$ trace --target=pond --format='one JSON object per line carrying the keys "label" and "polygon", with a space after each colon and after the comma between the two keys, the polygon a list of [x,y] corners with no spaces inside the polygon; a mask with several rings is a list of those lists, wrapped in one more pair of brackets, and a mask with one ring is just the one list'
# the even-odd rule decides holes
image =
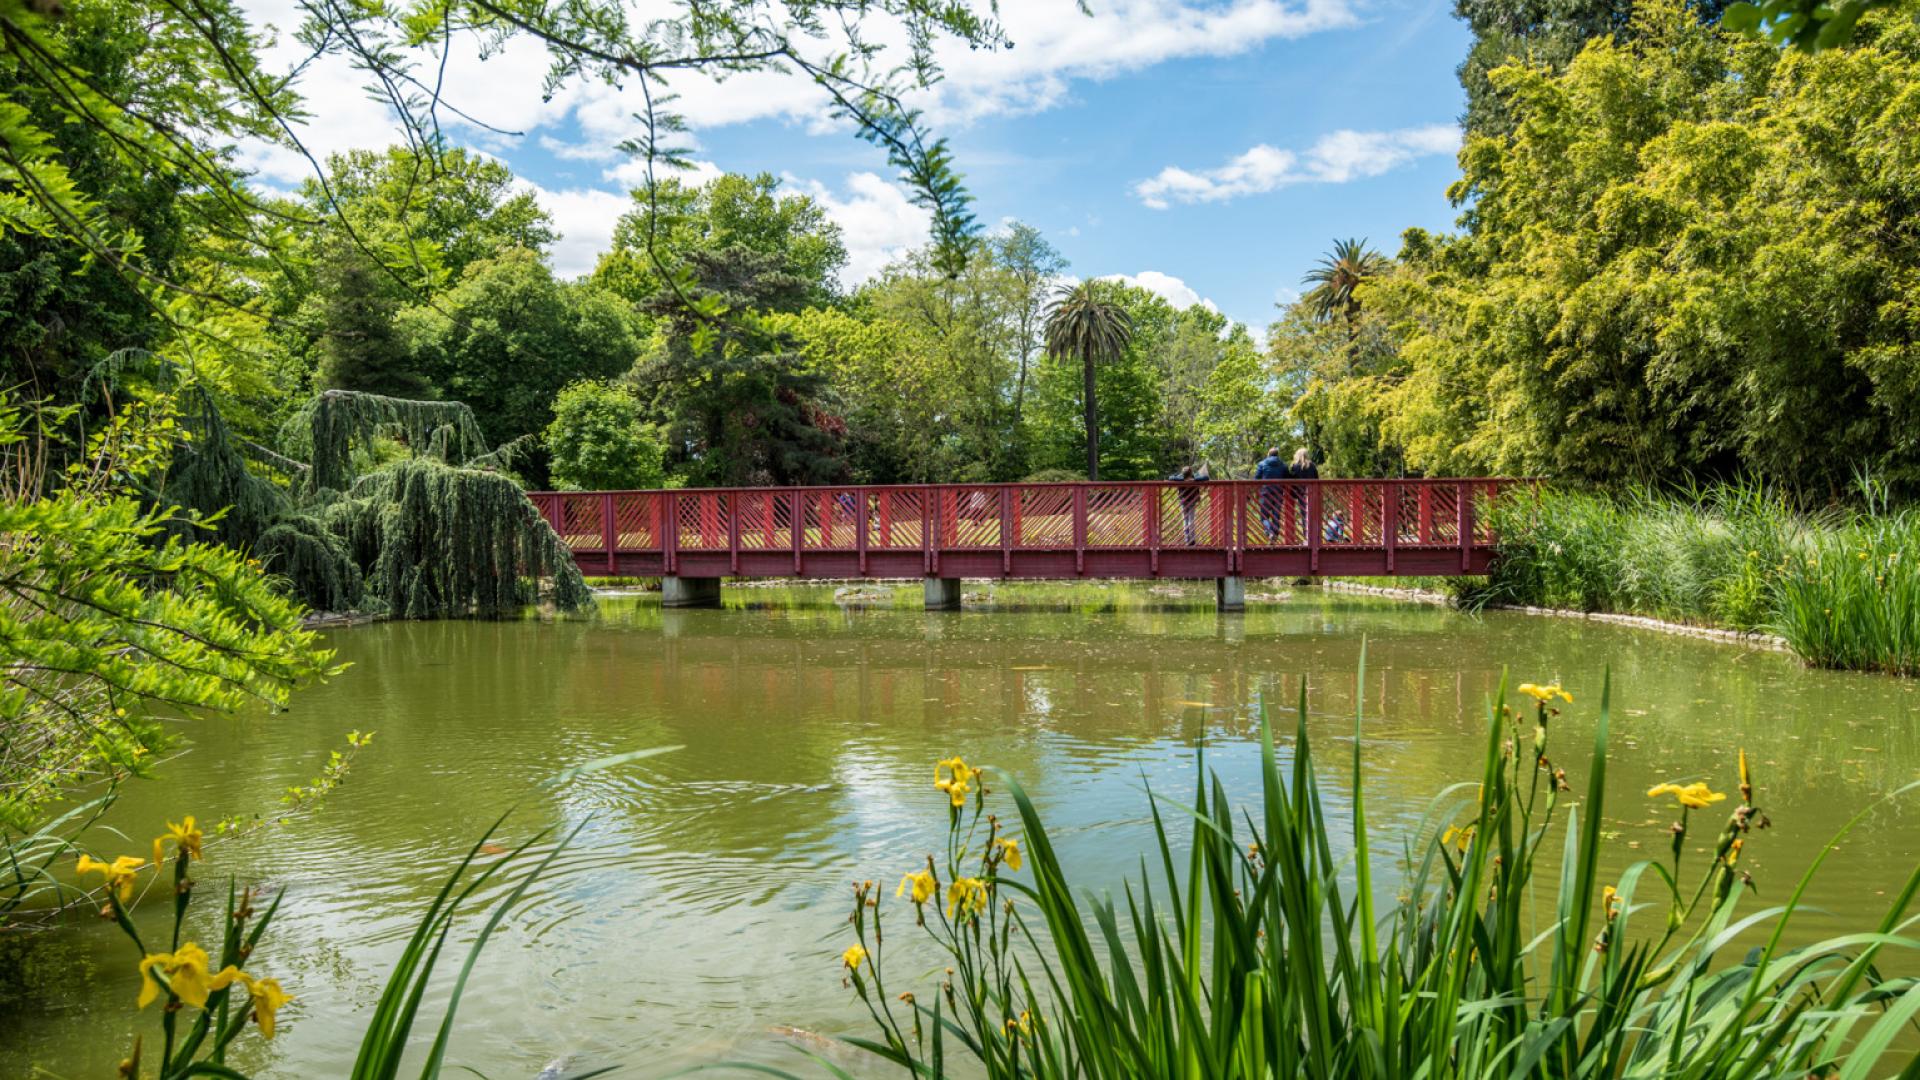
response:
{"label": "pond", "polygon": [[[1736,750],[1747,747],[1773,828],[1751,841],[1742,862],[1774,903],[1853,811],[1920,774],[1920,683],[1811,671],[1783,654],[1600,624],[1500,613],[1471,617],[1443,609],[1307,589],[1255,600],[1245,616],[1214,613],[1210,585],[1178,590],[1083,585],[1001,589],[965,613],[923,613],[917,585],[866,609],[837,605],[832,589],[729,589],[726,611],[667,611],[647,597],[604,600],[596,618],[557,622],[381,624],[331,634],[349,672],[297,696],[292,712],[194,722],[191,749],[128,790],[95,844],[138,853],[165,818],[271,814],[283,789],[306,781],[354,727],[378,735],[319,811],[213,844],[197,875],[213,908],[229,874],[282,895],[282,912],[254,964],[297,995],[273,1044],[247,1037],[234,1064],[263,1077],[342,1076],[384,976],[444,874],[501,813],[509,845],[550,824],[584,827],[484,954],[460,1014],[453,1059],[499,1080],[564,1067],[628,1066],[621,1075],[656,1076],[693,1062],[754,1059],[824,1076],[788,1046],[865,1028],[837,970],[851,881],[874,877],[888,888],[938,840],[946,820],[931,763],[956,752],[1015,776],[1033,792],[1067,863],[1089,887],[1117,885],[1150,838],[1146,787],[1184,801],[1201,747],[1237,796],[1256,791],[1257,707],[1266,700],[1288,735],[1304,681],[1310,732],[1331,753],[1346,754],[1362,690],[1369,818],[1385,866],[1442,787],[1475,776],[1487,701],[1507,668],[1516,681],[1561,679],[1579,700],[1555,726],[1553,751],[1582,791],[1603,676],[1612,670],[1615,716],[1606,862],[1616,865],[1664,851],[1669,813],[1642,793],[1654,781],[1704,778],[1731,792]],[[0,1076],[110,1076],[137,1031],[156,1031],[156,1010],[135,1014],[136,956],[112,926],[87,918],[6,946],[0,981]],[[1920,852],[1911,804],[1879,810],[1828,862],[1798,934],[1822,936],[1876,920]],[[670,744],[679,751],[551,785],[562,769],[605,755]],[[1332,798],[1344,803],[1345,774],[1327,769]]]}

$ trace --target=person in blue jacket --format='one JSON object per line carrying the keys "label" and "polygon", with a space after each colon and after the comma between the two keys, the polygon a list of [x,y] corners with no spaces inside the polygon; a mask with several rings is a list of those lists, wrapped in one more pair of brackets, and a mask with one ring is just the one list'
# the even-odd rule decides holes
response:
{"label": "person in blue jacket", "polygon": [[[1261,521],[1268,543],[1274,543],[1278,540],[1283,510],[1283,488],[1278,485],[1269,485],[1260,489],[1259,500]],[[1275,446],[1268,449],[1267,455],[1256,468],[1255,479],[1261,480],[1290,478],[1289,466],[1281,459],[1279,448]]]}

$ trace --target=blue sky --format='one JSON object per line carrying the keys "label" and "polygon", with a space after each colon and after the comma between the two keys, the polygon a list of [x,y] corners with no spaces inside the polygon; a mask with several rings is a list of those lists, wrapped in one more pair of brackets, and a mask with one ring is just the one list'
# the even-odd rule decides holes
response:
{"label": "blue sky", "polygon": [[[1002,0],[1002,15],[1015,48],[995,56],[949,49],[946,82],[922,99],[936,133],[949,137],[982,221],[1022,220],[1037,227],[1069,258],[1074,277],[1125,275],[1182,303],[1207,301],[1235,319],[1263,327],[1333,237],[1366,237],[1390,253],[1406,227],[1449,228],[1455,216],[1443,193],[1457,173],[1453,152],[1463,97],[1453,72],[1469,41],[1448,0],[1094,0],[1091,20],[1067,0]],[[881,153],[829,120],[808,86],[789,77],[768,74],[677,86],[700,173],[769,171],[819,199],[847,234],[852,285],[925,238],[925,219],[892,179]],[[571,275],[589,269],[623,207],[634,169],[613,147],[633,132],[634,100],[604,87],[574,87],[543,103],[537,91],[546,60],[524,41],[486,60],[457,53],[449,67],[449,99],[517,136],[454,128],[454,138],[508,162],[554,215],[565,236],[552,253],[557,271]],[[300,83],[313,116],[304,137],[318,151],[386,144],[392,124],[360,93],[358,72],[325,63],[311,67]],[[256,147],[247,154],[265,184],[291,186],[305,165],[280,151]],[[254,0],[255,17],[287,30],[294,19],[289,0]],[[268,60],[297,56],[291,45]]]}

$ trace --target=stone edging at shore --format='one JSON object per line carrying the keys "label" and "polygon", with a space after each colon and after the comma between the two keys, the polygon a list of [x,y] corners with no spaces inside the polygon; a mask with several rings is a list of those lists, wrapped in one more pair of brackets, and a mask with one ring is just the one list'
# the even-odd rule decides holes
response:
{"label": "stone edging at shore", "polygon": [[[1486,609],[1608,623],[1672,634],[1779,651],[1790,651],[1785,639],[1772,635],[1678,623],[1645,616],[1519,605],[1491,604]],[[1418,603],[1451,605],[1452,601],[1448,594],[1431,590],[1377,586],[1335,581],[1321,582],[1321,588],[1331,591],[1383,596]]]}

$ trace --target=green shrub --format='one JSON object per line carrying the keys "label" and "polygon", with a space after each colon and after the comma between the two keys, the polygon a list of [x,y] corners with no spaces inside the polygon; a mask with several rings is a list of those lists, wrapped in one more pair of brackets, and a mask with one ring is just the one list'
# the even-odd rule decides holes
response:
{"label": "green shrub", "polygon": [[555,418],[545,431],[545,442],[551,456],[550,473],[560,490],[612,490],[651,489],[665,486],[664,438],[657,427],[643,423],[640,404],[630,388],[608,381],[576,381],[563,389],[554,402]]}

